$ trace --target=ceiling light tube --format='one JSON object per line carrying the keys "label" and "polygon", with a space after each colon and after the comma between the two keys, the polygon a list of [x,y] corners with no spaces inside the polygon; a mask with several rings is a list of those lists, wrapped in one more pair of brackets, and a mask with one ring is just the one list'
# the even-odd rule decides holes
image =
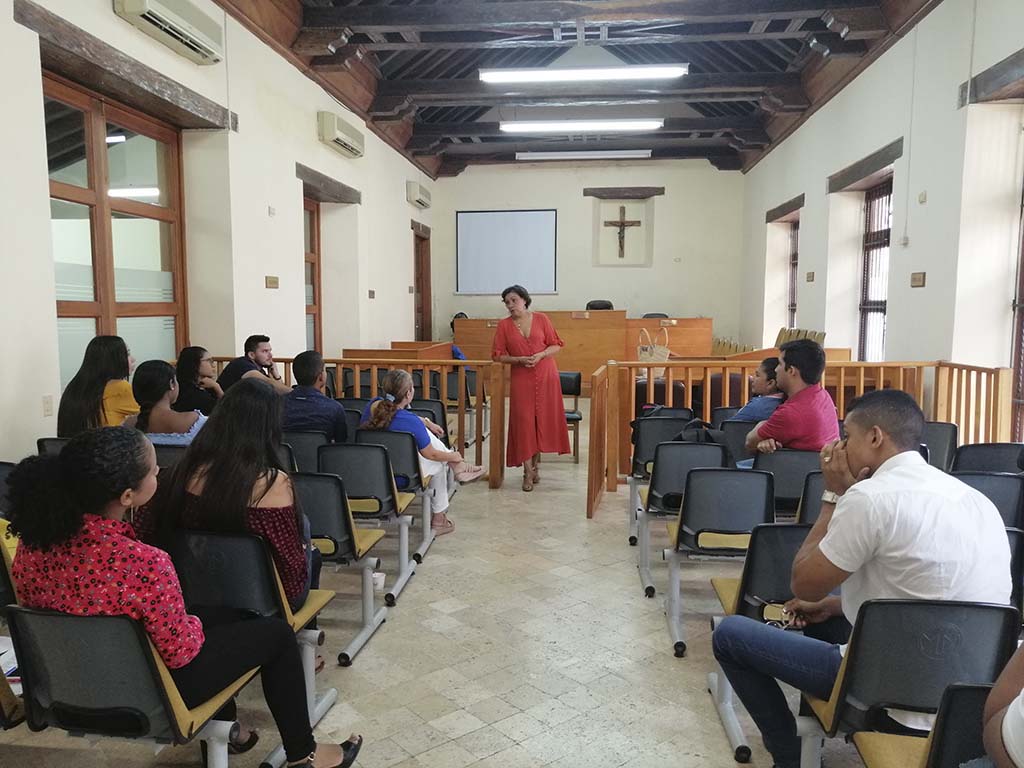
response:
{"label": "ceiling light tube", "polygon": [[575,151],[538,151],[516,152],[516,160],[524,161],[545,160],[603,160],[626,159],[646,159],[651,157],[652,149],[639,149],[637,150],[597,150]]}
{"label": "ceiling light tube", "polygon": [[664,127],[664,119],[607,119],[573,120],[523,121],[502,121],[499,125],[501,131],[512,133],[556,133],[560,134],[628,132],[635,131],[654,131]]}
{"label": "ceiling light tube", "polygon": [[128,139],[125,135],[118,135],[107,135],[105,139],[107,144],[111,144],[122,143]]}
{"label": "ceiling light tube", "polygon": [[500,69],[479,69],[480,80],[489,83],[542,83],[635,80],[674,79],[688,74],[688,64],[682,63],[668,64],[614,66],[602,67]]}
{"label": "ceiling light tube", "polygon": [[110,197],[127,198],[156,197],[160,197],[160,189],[155,187],[138,187],[134,188],[113,188],[109,189],[108,194]]}

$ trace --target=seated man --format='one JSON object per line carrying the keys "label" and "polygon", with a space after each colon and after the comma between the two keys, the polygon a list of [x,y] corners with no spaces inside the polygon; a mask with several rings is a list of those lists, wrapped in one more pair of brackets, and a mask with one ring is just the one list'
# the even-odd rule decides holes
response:
{"label": "seated man", "polygon": [[338,443],[346,442],[348,433],[344,407],[340,403],[321,393],[327,379],[322,355],[315,351],[304,351],[295,358],[292,368],[297,385],[284,397],[283,420],[283,431],[315,431],[325,433],[330,441]]}
{"label": "seated man", "polygon": [[836,409],[831,397],[820,383],[825,367],[825,353],[820,345],[808,339],[800,339],[784,343],[780,348],[780,365],[777,371],[777,385],[787,398],[765,421],[759,422],[746,438],[746,449],[769,454],[780,448],[817,451],[839,437]]}
{"label": "seated man", "polygon": [[[794,560],[792,575],[793,600],[786,607],[795,614],[797,626],[820,622],[842,613],[852,624],[862,603],[875,599],[959,600],[1008,604],[1011,592],[1009,545],[1000,514],[986,496],[926,463],[918,452],[925,418],[909,394],[894,390],[873,391],[851,403],[846,420],[847,440],[827,444],[820,453],[825,483],[821,513]],[[797,768],[801,747],[794,720],[777,679],[819,698],[828,699],[840,667],[844,647],[772,627],[744,617],[729,616],[716,628],[712,640],[714,655],[757,726],[777,768]],[[890,710],[890,716],[908,728],[931,729],[932,716]],[[842,584],[841,596],[829,595]]]}
{"label": "seated man", "polygon": [[244,342],[244,355],[231,361],[222,372],[217,382],[223,392],[227,392],[229,388],[243,378],[257,378],[268,381],[279,394],[287,394],[292,390],[284,382],[274,363],[269,337],[262,335],[252,335]]}

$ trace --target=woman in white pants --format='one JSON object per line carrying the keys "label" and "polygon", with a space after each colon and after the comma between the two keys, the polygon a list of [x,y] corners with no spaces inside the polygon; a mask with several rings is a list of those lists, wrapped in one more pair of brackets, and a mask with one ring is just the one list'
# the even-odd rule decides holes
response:
{"label": "woman in white pants", "polygon": [[420,456],[420,474],[433,477],[428,492],[432,514],[431,524],[436,536],[454,531],[454,524],[446,515],[449,504],[449,488],[456,481],[463,483],[478,479],[485,471],[483,467],[468,464],[458,452],[447,449],[437,435],[444,434],[443,428],[426,419],[422,419],[406,409],[414,397],[413,377],[406,371],[397,369],[388,372],[381,385],[382,396],[372,401],[364,412],[361,428],[408,432],[414,436]]}

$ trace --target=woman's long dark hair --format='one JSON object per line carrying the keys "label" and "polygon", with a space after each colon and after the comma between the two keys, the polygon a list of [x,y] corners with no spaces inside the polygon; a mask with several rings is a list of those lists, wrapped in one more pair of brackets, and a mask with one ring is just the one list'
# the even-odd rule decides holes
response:
{"label": "woman's long dark hair", "polygon": [[124,491],[137,488],[150,471],[148,440],[140,431],[124,427],[108,427],[80,433],[68,442],[59,454],[26,458],[15,467],[8,478],[10,530],[21,538],[23,544],[44,551],[65,542],[80,531],[84,514],[100,514],[111,501],[119,498]]}
{"label": "woman's long dark hair", "polygon": [[[247,531],[246,520],[254,487],[261,478],[265,478],[267,491],[276,479],[278,472],[285,470],[277,454],[281,444],[282,400],[269,383],[252,378],[241,380],[230,388],[184,455],[175,466],[168,482],[161,487],[152,510],[161,541],[167,542],[175,529],[182,528],[181,512],[188,503],[194,513],[189,517],[205,530],[228,532]],[[202,477],[203,489],[198,499],[188,500],[187,488],[192,480]]]}
{"label": "woman's long dark hair", "polygon": [[165,361],[161,360],[150,360],[142,363],[136,368],[132,383],[133,396],[140,407],[140,411],[136,423],[136,428],[143,432],[148,432],[148,420],[153,408],[170,390],[175,380],[175,368]]}
{"label": "woman's long dark hair", "polygon": [[176,363],[176,369],[178,381],[180,385],[198,385],[200,360],[208,352],[205,348],[197,346],[190,346],[182,349],[179,354]]}
{"label": "woman's long dark hair", "polygon": [[369,418],[360,426],[364,429],[375,430],[388,430],[399,408],[398,404],[413,386],[413,381],[411,376],[406,370],[395,369],[388,372],[383,379],[380,386],[380,391],[383,399],[374,403],[371,408]]}
{"label": "woman's long dark hair", "polygon": [[73,437],[81,432],[102,426],[102,404],[104,389],[110,380],[127,379],[129,375],[128,351],[124,340],[118,336],[95,336],[86,348],[81,367],[65,388],[59,404],[57,433],[61,437]]}

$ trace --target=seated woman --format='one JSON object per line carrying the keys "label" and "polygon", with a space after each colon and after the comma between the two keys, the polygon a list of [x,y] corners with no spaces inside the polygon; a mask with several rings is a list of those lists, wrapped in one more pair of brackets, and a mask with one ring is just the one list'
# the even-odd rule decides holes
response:
{"label": "seated woman", "polygon": [[200,411],[208,417],[224,393],[217,381],[210,353],[204,347],[192,346],[181,349],[176,362],[176,371],[179,388],[178,398],[171,406],[173,410],[184,413]]}
{"label": "seated woman", "polygon": [[421,474],[433,477],[429,490],[432,515],[432,527],[438,536],[454,531],[454,523],[445,515],[449,504],[448,488],[451,481],[450,475],[460,482],[470,482],[480,477],[485,471],[484,467],[468,464],[458,452],[448,450],[437,436],[444,433],[441,427],[406,410],[415,395],[411,374],[403,370],[392,370],[386,374],[381,384],[382,397],[376,398],[364,408],[360,429],[400,431],[413,433],[419,450]]}
{"label": "seated woman", "polygon": [[308,523],[298,509],[290,480],[277,456],[281,440],[281,398],[268,383],[257,379],[244,379],[230,389],[177,464],[148,510],[137,512],[134,524],[145,541],[166,542],[177,528],[257,534],[267,541],[289,602],[296,609],[304,603],[310,588],[318,583],[319,572],[309,540]]}
{"label": "seated woman", "polygon": [[139,408],[133,396],[128,378],[135,364],[123,339],[118,336],[96,336],[87,345],[81,367],[65,388],[59,403],[57,431],[58,436],[70,438],[86,430],[104,426],[117,426],[138,415]]}
{"label": "seated woman", "polygon": [[786,395],[777,386],[777,368],[780,362],[777,357],[770,357],[763,360],[750,381],[750,390],[753,395],[752,399],[728,420],[733,421],[748,421],[759,422],[767,419],[783,401]]}
{"label": "seated woman", "polygon": [[149,360],[139,365],[132,380],[132,391],[140,409],[136,422],[136,428],[145,433],[152,443],[163,445],[189,445],[206,422],[208,418],[198,410],[187,413],[176,412],[172,407],[178,398],[179,390],[173,366],[163,360]]}
{"label": "seated woman", "polygon": [[[351,766],[361,746],[362,738],[355,735],[341,745],[316,744],[308,720],[303,670],[296,637],[289,625],[279,618],[251,617],[220,611],[215,618],[187,614],[173,563],[164,551],[139,542],[124,516],[129,509],[147,503],[157,487],[157,467],[153,445],[138,431],[120,426],[86,431],[72,439],[57,456],[27,457],[10,474],[10,529],[21,538],[12,569],[19,602],[26,607],[83,615],[127,615],[141,622],[168,669],[187,707],[195,708],[255,666],[260,666],[265,699],[277,725],[289,765],[319,768]],[[251,731],[228,747],[235,753],[253,748],[258,737]],[[233,700],[217,713],[217,719],[236,720]]]}

